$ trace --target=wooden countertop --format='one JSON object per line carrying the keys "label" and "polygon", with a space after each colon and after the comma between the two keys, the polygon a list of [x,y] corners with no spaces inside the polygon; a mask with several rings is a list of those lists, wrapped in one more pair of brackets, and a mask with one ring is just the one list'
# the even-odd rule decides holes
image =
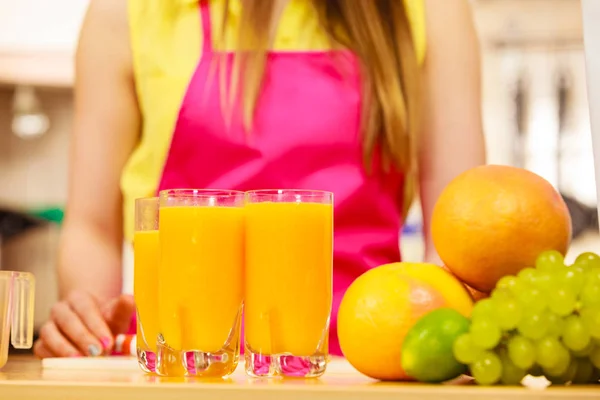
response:
{"label": "wooden countertop", "polygon": [[41,399],[53,400],[76,399],[98,400],[105,399],[115,400],[139,398],[150,400],[176,399],[181,400],[191,399],[246,400],[250,399],[273,400],[446,400],[549,399],[600,399],[600,387],[561,387],[542,389],[467,386],[461,385],[425,385],[413,383],[385,383],[374,381],[355,372],[345,361],[334,360],[323,378],[316,380],[253,380],[246,377],[240,367],[229,380],[208,381],[165,378],[144,375],[138,368],[134,359],[107,360],[87,360],[77,361],[68,368],[43,368],[42,363],[29,357],[13,356],[5,367],[0,372],[0,398],[32,400]]}

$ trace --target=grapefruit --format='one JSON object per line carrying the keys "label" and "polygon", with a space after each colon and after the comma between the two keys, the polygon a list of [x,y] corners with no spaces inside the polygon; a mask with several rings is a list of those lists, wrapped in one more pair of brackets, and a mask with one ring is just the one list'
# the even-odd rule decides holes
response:
{"label": "grapefruit", "polygon": [[571,219],[566,205],[561,196],[548,181],[530,171],[508,166],[488,165],[471,169],[458,176],[444,189],[434,208],[431,220],[431,233],[436,250],[444,263],[458,278],[477,290],[488,293],[492,290],[499,279],[508,274],[515,275],[524,268],[533,266],[538,255],[547,250],[555,250],[565,255],[571,240]]}
{"label": "grapefruit", "polygon": [[411,380],[401,366],[401,354],[403,342],[407,333],[422,316],[433,310],[443,307],[453,308],[465,316],[470,316],[472,308],[472,301],[464,286],[449,273],[436,265],[423,263],[393,263],[369,270],[354,281],[347,290],[340,305],[337,324],[339,342],[344,356],[360,372],[375,379],[386,380]]}

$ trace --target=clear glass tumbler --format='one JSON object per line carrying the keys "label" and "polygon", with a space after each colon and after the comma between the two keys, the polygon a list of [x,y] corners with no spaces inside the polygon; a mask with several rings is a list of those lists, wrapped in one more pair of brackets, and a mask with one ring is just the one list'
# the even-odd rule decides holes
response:
{"label": "clear glass tumbler", "polygon": [[329,322],[332,305],[333,234],[333,194],[328,192],[297,190],[261,190],[248,192],[246,198],[245,344],[246,374],[255,377],[288,376],[293,377],[318,377],[325,372],[328,355]]}
{"label": "clear glass tumbler", "polygon": [[205,190],[168,190],[160,193],[160,223],[159,232],[161,253],[159,269],[159,315],[158,374],[166,376],[183,376],[222,377],[231,374],[237,366],[239,360],[243,294],[244,233],[244,193],[235,191]]}
{"label": "clear glass tumbler", "polygon": [[23,272],[4,271],[0,271],[0,369],[6,364],[8,358],[9,342],[9,335],[13,347],[19,349],[27,349],[32,347],[33,343],[34,315],[35,287],[35,279],[32,274]]}
{"label": "clear glass tumbler", "polygon": [[158,226],[159,208],[159,201],[158,197],[136,199],[135,206],[134,259],[134,296],[136,304],[137,318],[137,336],[136,340],[138,364],[142,370],[148,373],[156,372],[158,328],[158,272],[160,251]]}

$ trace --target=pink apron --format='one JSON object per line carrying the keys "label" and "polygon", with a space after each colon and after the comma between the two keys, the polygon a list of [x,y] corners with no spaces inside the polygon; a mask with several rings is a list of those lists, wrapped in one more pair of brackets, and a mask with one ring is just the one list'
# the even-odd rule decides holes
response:
{"label": "pink apron", "polygon": [[[354,279],[370,268],[400,259],[399,242],[402,176],[398,174],[384,174],[378,171],[368,175],[364,172],[359,124],[361,105],[361,86],[357,58],[348,52],[269,52],[262,92],[257,104],[252,133],[246,133],[237,117],[228,127],[221,113],[219,78],[213,67],[218,57],[212,47],[209,0],[200,0],[200,7],[203,35],[202,56],[185,95],[158,190],[181,188],[209,188],[247,190],[266,188],[326,190],[333,192],[335,201],[334,268],[334,295],[331,325],[330,352],[341,356],[337,335],[337,311],[344,292]],[[231,66],[232,57],[230,53],[228,60]]]}

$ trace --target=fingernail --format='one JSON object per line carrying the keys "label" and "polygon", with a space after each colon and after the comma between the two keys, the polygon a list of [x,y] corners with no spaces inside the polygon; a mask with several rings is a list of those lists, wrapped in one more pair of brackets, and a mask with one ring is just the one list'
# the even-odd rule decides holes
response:
{"label": "fingernail", "polygon": [[88,354],[93,357],[99,356],[101,353],[101,351],[98,347],[98,346],[92,344],[88,346]]}
{"label": "fingernail", "polygon": [[78,358],[83,357],[79,354],[74,354],[72,355],[68,356],[71,358]]}
{"label": "fingernail", "polygon": [[106,350],[110,347],[111,341],[111,339],[107,337],[104,337],[100,339],[100,341],[104,349],[105,350]]}

